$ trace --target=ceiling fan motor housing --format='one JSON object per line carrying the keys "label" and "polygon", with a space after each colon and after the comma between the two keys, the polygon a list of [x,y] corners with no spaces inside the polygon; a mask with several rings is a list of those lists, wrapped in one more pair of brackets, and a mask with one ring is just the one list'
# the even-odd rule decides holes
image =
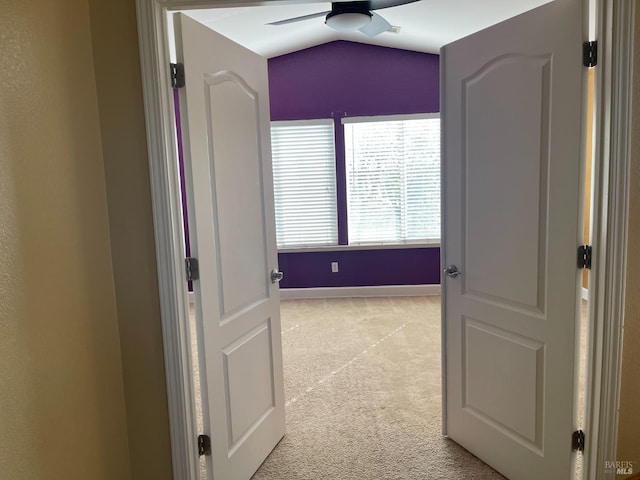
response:
{"label": "ceiling fan motor housing", "polygon": [[351,13],[363,13],[370,14],[371,7],[369,1],[349,1],[347,2],[333,2],[332,4],[331,13],[335,15],[336,14]]}
{"label": "ceiling fan motor housing", "polygon": [[358,2],[336,2],[332,3],[332,11],[326,15],[325,23],[336,30],[358,30],[371,22],[372,15],[369,9],[369,2],[366,1]]}

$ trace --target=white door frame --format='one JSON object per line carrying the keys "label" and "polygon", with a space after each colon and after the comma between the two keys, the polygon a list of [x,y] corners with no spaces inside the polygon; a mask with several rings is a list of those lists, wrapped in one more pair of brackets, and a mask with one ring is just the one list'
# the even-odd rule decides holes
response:
{"label": "white door frame", "polygon": [[586,375],[587,382],[585,420],[587,438],[584,461],[585,479],[615,478],[615,473],[604,473],[605,461],[616,460],[618,425],[618,414],[622,352],[622,331],[624,316],[629,187],[631,109],[633,65],[633,39],[635,0],[596,0],[599,59],[595,87],[596,97],[594,116],[596,123],[594,150],[596,158],[593,172],[594,178],[592,243],[595,262],[590,280],[589,328],[592,333],[588,346],[589,356]]}
{"label": "white door frame", "polygon": [[[590,356],[587,369],[585,479],[610,478],[604,474],[604,462],[615,460],[621,363],[628,212],[628,182],[632,72],[634,0],[597,0],[599,56],[596,78],[596,118],[594,182],[593,235],[594,264],[590,281]],[[195,399],[192,371],[188,305],[182,234],[182,212],[171,86],[168,72],[169,46],[167,35],[166,12],[171,10],[292,3],[272,0],[136,0],[141,64],[160,296],[174,479],[199,480]],[[297,3],[312,3],[312,0],[293,0]]]}

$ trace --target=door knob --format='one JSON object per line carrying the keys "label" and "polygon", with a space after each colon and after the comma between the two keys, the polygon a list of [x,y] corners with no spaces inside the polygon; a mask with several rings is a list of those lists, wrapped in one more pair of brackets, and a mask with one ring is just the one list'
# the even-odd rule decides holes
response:
{"label": "door knob", "polygon": [[443,273],[452,278],[454,278],[463,273],[459,272],[456,266],[452,264],[443,269]]}
{"label": "door knob", "polygon": [[280,282],[283,279],[284,275],[284,274],[276,269],[273,269],[270,274],[271,282],[274,283]]}

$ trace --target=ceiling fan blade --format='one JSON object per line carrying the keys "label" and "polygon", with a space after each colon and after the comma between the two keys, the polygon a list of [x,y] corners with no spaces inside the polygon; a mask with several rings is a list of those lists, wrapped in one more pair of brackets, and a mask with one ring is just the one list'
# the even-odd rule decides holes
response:
{"label": "ceiling fan blade", "polygon": [[275,22],[267,23],[267,25],[283,25],[302,21],[319,17],[326,16],[330,11],[326,11],[324,12],[320,12],[301,16],[287,19]]}
{"label": "ceiling fan blade", "polygon": [[415,2],[420,0],[369,0],[368,2],[370,10],[375,10],[393,7]]}
{"label": "ceiling fan blade", "polygon": [[390,29],[393,26],[381,16],[377,14],[372,12],[371,22],[358,30],[368,36],[372,37],[380,34]]}

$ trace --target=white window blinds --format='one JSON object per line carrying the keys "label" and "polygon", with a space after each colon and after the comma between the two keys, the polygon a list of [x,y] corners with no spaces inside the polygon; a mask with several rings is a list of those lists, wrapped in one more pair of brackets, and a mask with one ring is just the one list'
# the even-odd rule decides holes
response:
{"label": "white window blinds", "polygon": [[271,130],[274,186],[277,244],[279,248],[284,248],[329,245],[338,245],[338,236],[336,195],[336,176],[333,119],[323,119],[321,120],[272,122]]}
{"label": "white window blinds", "polygon": [[438,241],[440,237],[440,123],[439,114],[427,116],[384,119],[386,117],[344,119],[348,210],[349,244],[386,243],[400,243]]}

